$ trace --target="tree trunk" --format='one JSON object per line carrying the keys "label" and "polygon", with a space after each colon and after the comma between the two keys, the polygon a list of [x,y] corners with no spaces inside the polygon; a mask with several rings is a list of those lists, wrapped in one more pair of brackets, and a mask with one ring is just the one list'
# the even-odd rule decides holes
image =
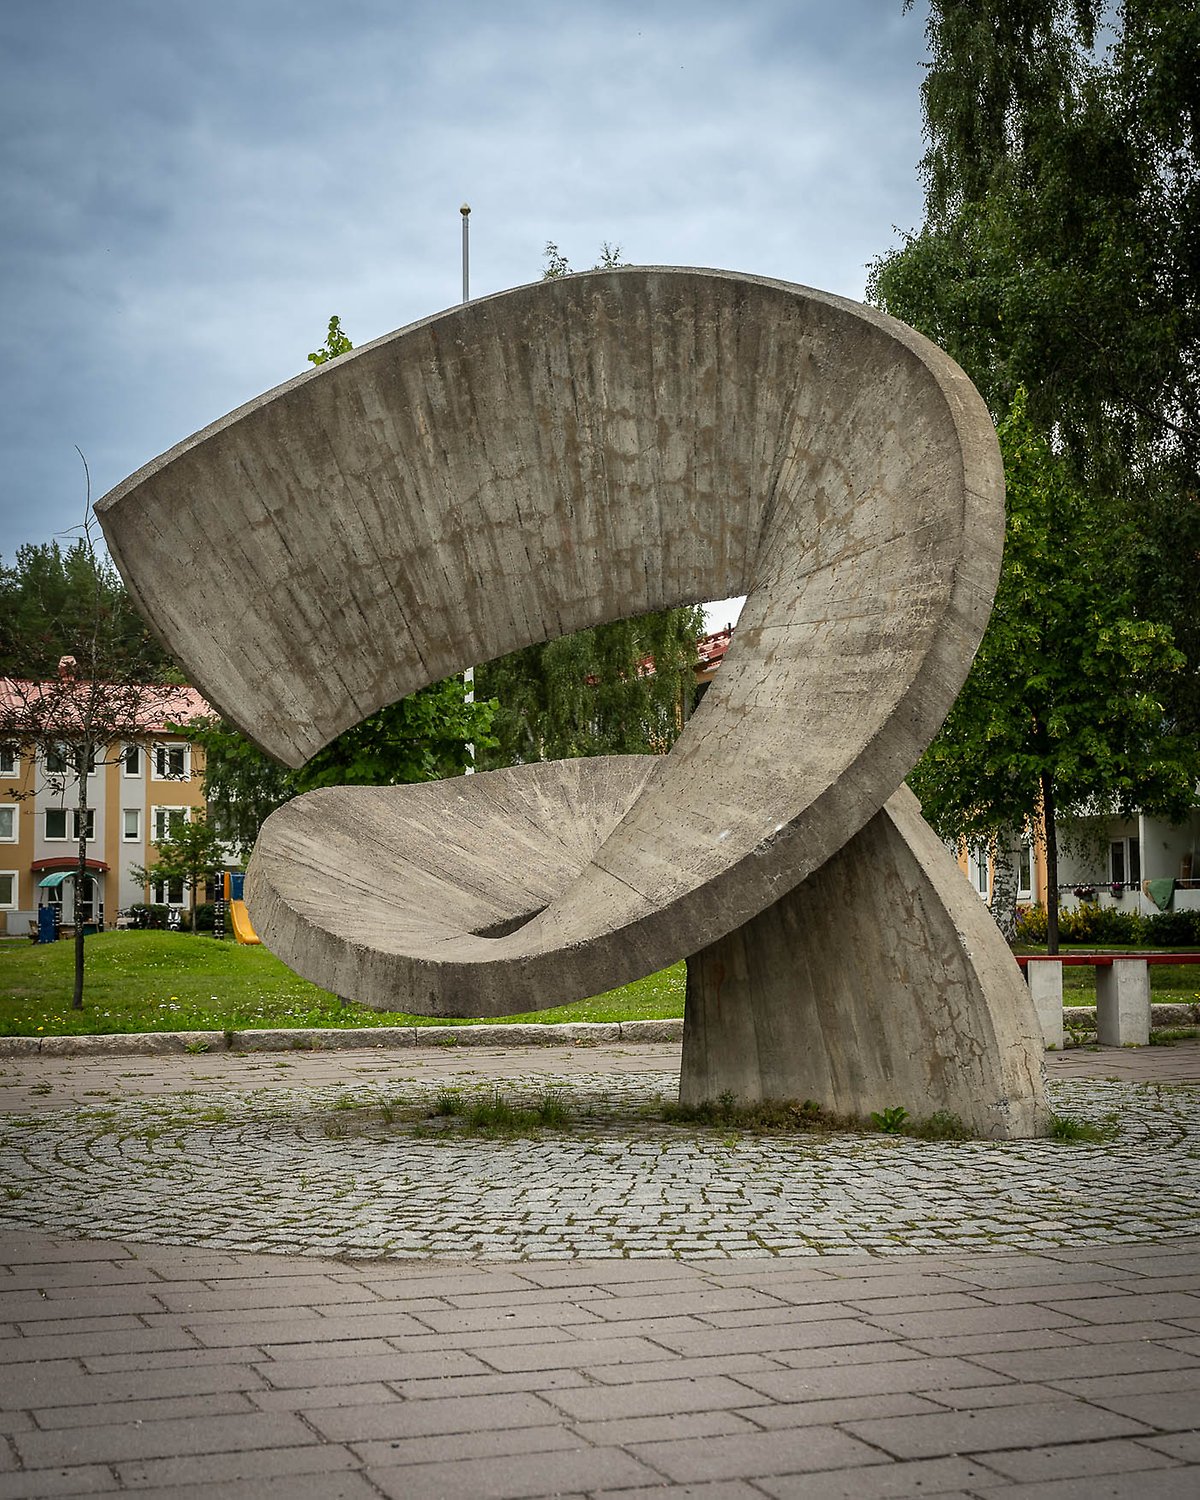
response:
{"label": "tree trunk", "polygon": [[72,1002],[72,1009],[83,1009],[83,998],[85,955],[82,910],[87,874],[88,768],[92,750],[91,745],[85,744],[78,748],[76,764],[79,830],[74,898],[74,980]]}
{"label": "tree trunk", "polygon": [[1046,854],[1047,880],[1046,898],[1047,918],[1047,953],[1053,955],[1059,953],[1059,907],[1056,816],[1052,775],[1044,770],[1041,775],[1042,809]]}
{"label": "tree trunk", "polygon": [[992,898],[990,905],[991,914],[1006,942],[1012,943],[1016,933],[1016,904],[1018,884],[1017,872],[1014,865],[1011,833],[1006,830],[997,835],[994,845]]}

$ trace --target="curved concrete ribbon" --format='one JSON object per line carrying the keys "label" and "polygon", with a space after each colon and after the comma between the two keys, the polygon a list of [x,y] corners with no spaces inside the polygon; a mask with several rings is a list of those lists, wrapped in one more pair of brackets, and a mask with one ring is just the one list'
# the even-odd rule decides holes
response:
{"label": "curved concrete ribbon", "polygon": [[[609,988],[723,940],[813,876],[879,813],[940,725],[964,678],[988,617],[1003,544],[1002,471],[985,406],[957,365],[909,328],[850,301],[780,282],[710,271],[629,268],[538,283],[445,312],[363,347],[264,396],[150,463],[97,506],[110,547],[140,606],[200,690],[265,749],[294,766],[377,707],[473,663],[606,620],[744,592],[748,602],[722,669],[668,757],[522,767],[426,787],[329,789],[296,800],[264,824],[246,890],[259,933],[298,972],[371,1005],[431,1014],[497,1015],[556,1005]],[[1014,990],[1003,1007],[1025,1014]]]}

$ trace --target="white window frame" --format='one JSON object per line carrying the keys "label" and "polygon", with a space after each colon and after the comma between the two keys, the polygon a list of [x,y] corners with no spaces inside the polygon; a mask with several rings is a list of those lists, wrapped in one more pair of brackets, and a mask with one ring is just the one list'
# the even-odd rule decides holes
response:
{"label": "white window frame", "polygon": [[0,815],[11,811],[12,819],[12,830],[11,835],[6,835],[0,832],[0,843],[19,843],[19,821],[20,809],[18,804],[0,804]]}
{"label": "white window frame", "polygon": [[[96,808],[87,808],[86,815],[88,820],[87,827],[86,842],[93,844],[96,840]],[[72,821],[72,841],[78,843],[80,835],[80,810],[76,808],[71,810],[73,814]]]}
{"label": "white window frame", "polygon": [[[1140,838],[1137,834],[1109,839],[1109,879],[1111,884],[1121,884],[1127,889],[1135,889],[1140,885],[1141,877]],[[1121,852],[1122,871],[1119,877],[1115,872],[1113,854],[1118,847]],[[1133,866],[1136,861],[1138,869],[1134,871]]]}
{"label": "white window frame", "polygon": [[[1027,842],[1018,847],[1016,852],[1017,872],[1017,885],[1016,896],[1018,900],[1030,900],[1033,896],[1034,874],[1035,865],[1033,847],[1031,843]],[[1022,877],[1027,867],[1028,873],[1028,881],[1023,881]]]}
{"label": "white window frame", "polygon": [[[123,745],[121,753],[122,777],[126,779],[142,779],[142,766],[144,751],[142,746],[133,742],[128,742]],[[137,770],[129,770],[128,761],[131,753],[137,756]]]}
{"label": "white window frame", "polygon": [[[152,904],[183,908],[187,904],[188,884],[182,877],[175,877],[169,880],[156,880],[151,883]],[[171,898],[171,887],[177,885],[179,889],[178,899]]]}
{"label": "white window frame", "polygon": [[[160,782],[184,783],[191,779],[191,745],[184,741],[163,741],[154,743],[151,752],[151,779]],[[164,757],[176,750],[181,753],[182,763],[182,770],[179,775],[160,770],[160,756]]]}
{"label": "white window frame", "polygon": [[[75,779],[76,773],[74,761],[75,749],[69,742],[61,742],[52,749],[47,749],[44,756],[44,767],[47,775]],[[90,757],[87,774],[89,778],[97,775],[97,762],[96,751],[93,747]],[[61,763],[57,768],[53,763],[55,760]]]}
{"label": "white window frame", "polygon": [[[52,807],[44,809],[45,820],[43,829],[44,837],[47,842],[69,842],[69,831],[70,825],[68,817],[69,809],[58,807]],[[49,827],[49,820],[51,816],[60,814],[63,819],[63,832],[59,834],[51,834]]]}
{"label": "white window frame", "polygon": [[990,894],[990,856],[985,846],[968,850],[968,871],[972,887],[983,901],[987,901]]}
{"label": "white window frame", "polygon": [[[140,807],[122,808],[121,842],[126,843],[141,843],[142,811]],[[129,832],[129,821],[131,814],[135,824],[133,833]]]}
{"label": "white window frame", "polygon": [[[181,814],[184,822],[190,821],[190,807],[184,806],[154,805],[151,809],[151,843],[156,844],[169,841],[171,830],[171,814],[176,813]],[[162,825],[162,833],[159,832],[160,816]]]}
{"label": "white window frame", "polygon": [[0,744],[0,776],[11,777],[16,777],[20,775],[20,769],[21,755],[18,747],[11,744]]}
{"label": "white window frame", "polygon": [[17,910],[19,906],[19,871],[13,870],[0,870],[0,882],[7,878],[11,879],[11,898],[7,901],[0,899],[0,910],[9,911]]}

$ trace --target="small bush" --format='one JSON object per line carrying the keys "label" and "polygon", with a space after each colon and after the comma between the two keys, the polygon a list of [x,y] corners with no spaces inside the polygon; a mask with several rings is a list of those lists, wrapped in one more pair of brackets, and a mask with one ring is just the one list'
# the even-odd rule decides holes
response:
{"label": "small bush", "polygon": [[1121,944],[1136,945],[1142,941],[1143,920],[1136,913],[1113,907],[1103,907],[1094,902],[1086,902],[1073,909],[1060,912],[1059,926],[1061,940],[1075,944]]}
{"label": "small bush", "polygon": [[1047,914],[1044,908],[1037,906],[1017,906],[1017,920],[1014,935],[1014,941],[1021,944],[1035,946],[1045,943],[1047,936]]}
{"label": "small bush", "polygon": [[169,907],[163,905],[140,903],[134,903],[129,909],[137,927],[144,929],[165,930],[167,926]]}
{"label": "small bush", "polygon": [[1186,909],[1159,913],[1143,920],[1146,942],[1157,947],[1190,947],[1200,949],[1200,910]]}

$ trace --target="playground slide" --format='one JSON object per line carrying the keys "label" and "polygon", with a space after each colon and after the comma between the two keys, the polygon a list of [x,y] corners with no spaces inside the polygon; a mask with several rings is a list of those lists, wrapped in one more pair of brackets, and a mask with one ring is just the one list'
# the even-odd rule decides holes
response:
{"label": "playground slide", "polygon": [[230,919],[234,934],[239,944],[256,945],[260,944],[261,940],[255,932],[250,920],[245,902],[241,900],[233,900],[229,902]]}

